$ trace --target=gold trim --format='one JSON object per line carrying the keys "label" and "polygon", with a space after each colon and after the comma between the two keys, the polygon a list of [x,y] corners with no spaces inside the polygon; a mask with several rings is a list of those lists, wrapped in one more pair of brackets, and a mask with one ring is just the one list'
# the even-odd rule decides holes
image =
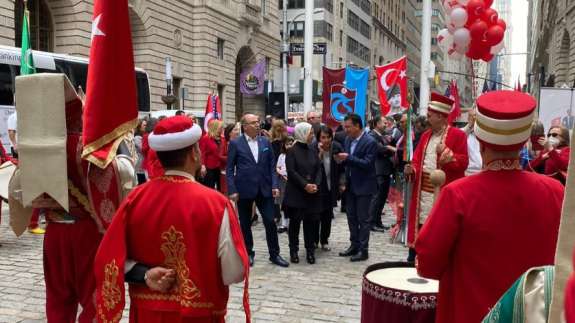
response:
{"label": "gold trim", "polygon": [[497,160],[490,162],[486,165],[484,166],[482,170],[485,171],[493,171],[514,170],[522,170],[521,164],[519,160],[518,159],[514,159],[512,160]]}
{"label": "gold trim", "polygon": [[93,216],[94,216],[94,212],[91,207],[91,205],[87,197],[79,191],[79,189],[75,186],[71,180],[68,180],[69,190],[71,195],[78,200],[79,203],[83,206],[85,210],[91,214]]}
{"label": "gold trim", "polygon": [[529,124],[519,128],[511,129],[498,129],[490,127],[484,124],[480,121],[476,119],[476,125],[486,132],[498,135],[513,135],[521,133],[526,131],[530,129],[532,125],[529,122]]}
{"label": "gold trim", "polygon": [[173,177],[178,175],[166,175],[164,176],[158,177],[158,180],[162,180],[174,183],[181,184],[190,183],[194,183],[194,181],[190,179],[186,178],[182,179],[177,179]]}
{"label": "gold trim", "polygon": [[102,289],[102,298],[105,308],[109,311],[113,309],[120,303],[121,299],[121,292],[118,286],[118,281],[119,269],[114,259],[112,262],[106,265],[104,270],[105,276],[104,283]]}
{"label": "gold trim", "polygon": [[[147,293],[143,292],[141,293],[130,293],[130,296],[135,299],[147,300],[158,301],[170,301],[181,302],[181,298],[179,294],[169,294],[151,293]],[[188,307],[197,308],[214,308],[214,303],[197,302],[190,302]]]}
{"label": "gold trim", "polygon": [[167,268],[176,270],[176,292],[178,295],[180,305],[184,307],[193,307],[194,302],[193,301],[201,297],[201,293],[194,282],[189,278],[190,272],[186,262],[186,247],[182,231],[177,231],[174,226],[170,226],[169,230],[162,233],[161,237],[164,241],[160,248],[165,257],[164,266]]}
{"label": "gold trim", "polygon": [[448,113],[451,111],[451,106],[448,105],[437,101],[431,101],[429,104],[430,107],[436,108]]}
{"label": "gold trim", "polygon": [[[82,153],[82,157],[92,163],[101,168],[105,168],[111,161],[115,157],[115,152],[120,143],[118,139],[123,139],[126,134],[137,126],[138,119],[137,118],[126,122],[100,138],[93,142],[84,146]],[[115,140],[111,152],[105,161],[102,162],[101,160],[95,158],[90,154]]]}

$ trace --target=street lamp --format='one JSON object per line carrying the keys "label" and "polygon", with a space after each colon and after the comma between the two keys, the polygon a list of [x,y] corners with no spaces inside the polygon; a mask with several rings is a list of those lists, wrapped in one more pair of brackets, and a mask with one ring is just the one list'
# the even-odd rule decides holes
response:
{"label": "street lamp", "polygon": [[167,105],[167,109],[170,110],[172,106],[176,101],[177,97],[172,94],[172,84],[173,80],[172,71],[172,65],[170,57],[166,57],[165,69],[166,91],[166,95],[161,98],[163,102]]}

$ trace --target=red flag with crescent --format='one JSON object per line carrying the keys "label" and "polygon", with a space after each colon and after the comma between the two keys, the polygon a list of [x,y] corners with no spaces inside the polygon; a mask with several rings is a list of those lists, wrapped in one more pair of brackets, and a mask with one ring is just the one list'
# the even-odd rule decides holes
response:
{"label": "red flag with crescent", "polygon": [[409,103],[407,99],[408,92],[407,73],[407,57],[405,56],[393,62],[383,66],[376,66],[377,82],[378,91],[380,100],[381,112],[383,116],[388,115],[392,108],[390,101],[394,95],[399,95],[400,100],[399,105],[403,108],[409,108]]}
{"label": "red flag with crescent", "polygon": [[90,55],[85,106],[83,120],[83,150],[82,157],[101,168],[108,166],[115,156],[117,148],[125,135],[136,127],[138,114],[136,82],[128,7],[128,0],[94,0]]}

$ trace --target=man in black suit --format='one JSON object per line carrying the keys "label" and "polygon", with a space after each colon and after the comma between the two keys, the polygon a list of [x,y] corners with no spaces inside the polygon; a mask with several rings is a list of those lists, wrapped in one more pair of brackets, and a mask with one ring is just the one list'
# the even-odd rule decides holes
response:
{"label": "man in black suit", "polygon": [[288,268],[289,264],[280,255],[280,250],[277,233],[277,228],[273,218],[274,210],[274,203],[273,199],[279,195],[279,189],[274,156],[272,146],[268,139],[259,135],[260,131],[260,121],[258,116],[251,114],[246,114],[241,120],[243,134],[229,143],[226,174],[229,198],[237,202],[238,211],[241,227],[249,257],[250,265],[253,265],[255,254],[253,247],[253,238],[251,228],[251,219],[252,207],[255,203],[260,212],[265,227],[267,244],[271,263]]}
{"label": "man in black suit", "polygon": [[377,144],[373,138],[364,132],[362,120],[358,114],[348,114],[344,120],[344,128],[348,137],[346,138],[344,148],[346,152],[335,155],[336,161],[344,164],[346,176],[346,206],[347,216],[350,233],[351,246],[345,251],[338,255],[344,257],[351,256],[350,260],[353,262],[358,261],[363,261],[368,259],[368,248],[371,225],[371,217],[369,213],[369,206],[373,196],[377,191],[377,182],[375,176],[375,160],[377,152]]}
{"label": "man in black suit", "polygon": [[370,213],[372,217],[372,231],[383,232],[387,229],[383,226],[381,215],[387,199],[391,182],[391,177],[394,171],[393,160],[395,149],[392,145],[393,141],[391,134],[385,133],[388,128],[388,120],[384,117],[378,117],[372,120],[371,126],[371,130],[369,134],[377,143],[377,156],[375,162],[375,171],[377,183],[377,191],[374,195],[370,205]]}

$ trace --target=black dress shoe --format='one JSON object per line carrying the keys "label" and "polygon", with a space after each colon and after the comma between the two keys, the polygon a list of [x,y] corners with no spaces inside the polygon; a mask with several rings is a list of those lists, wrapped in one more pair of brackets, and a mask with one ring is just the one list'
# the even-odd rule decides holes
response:
{"label": "black dress shoe", "polygon": [[315,259],[314,252],[310,251],[308,251],[306,257],[307,262],[310,264],[315,264]]}
{"label": "black dress shoe", "polygon": [[290,259],[291,263],[295,263],[295,264],[299,263],[299,257],[297,252],[293,253],[294,252],[290,253]]}
{"label": "black dress shoe", "polygon": [[352,262],[356,262],[368,260],[369,256],[367,251],[360,251],[351,257],[350,260]]}
{"label": "black dress shoe", "polygon": [[249,263],[250,267],[253,267],[254,263],[254,260],[255,256],[253,255],[248,255],[249,259]]}
{"label": "black dress shoe", "polygon": [[344,257],[352,256],[356,254],[357,252],[358,251],[354,248],[350,246],[346,251],[342,252],[339,253],[339,256]]}
{"label": "black dress shoe", "polygon": [[385,232],[385,228],[377,226],[372,226],[371,231],[374,232],[378,232],[382,233]]}
{"label": "black dress shoe", "polygon": [[279,234],[287,232],[287,228],[283,226],[280,226],[277,230],[277,231]]}
{"label": "black dress shoe", "polygon": [[277,255],[277,256],[269,258],[270,262],[271,262],[276,265],[282,267],[289,267],[289,263],[285,260],[279,255]]}

